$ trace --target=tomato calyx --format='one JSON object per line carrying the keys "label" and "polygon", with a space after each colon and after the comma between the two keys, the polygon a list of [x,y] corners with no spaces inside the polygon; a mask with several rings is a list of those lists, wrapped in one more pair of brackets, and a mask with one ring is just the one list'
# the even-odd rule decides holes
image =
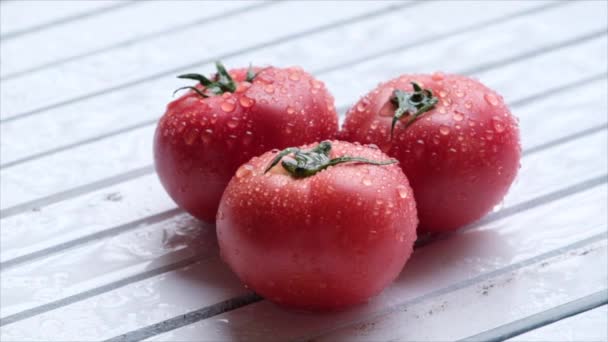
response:
{"label": "tomato calyx", "polygon": [[[181,90],[188,89],[193,91],[203,98],[206,98],[210,96],[220,95],[226,92],[236,92],[237,84],[230,75],[221,62],[217,61],[215,64],[217,72],[212,80],[201,74],[193,73],[184,74],[177,76],[177,78],[184,79],[189,79],[198,81],[203,88],[203,91],[195,86],[187,86],[176,89],[173,94]],[[246,79],[247,82],[252,82],[257,75],[253,70],[251,64],[247,70]]]}
{"label": "tomato calyx", "polygon": [[433,94],[432,90],[428,89],[423,89],[417,82],[411,82],[414,90],[413,92],[408,92],[397,89],[393,92],[393,96],[389,99],[396,108],[392,121],[391,130],[391,138],[392,138],[395,125],[402,117],[407,116],[409,118],[405,125],[405,129],[412,124],[423,114],[431,110],[438,103],[438,99]]}
{"label": "tomato calyx", "polygon": [[[329,154],[331,150],[332,146],[330,141],[322,141],[315,147],[309,150],[305,151],[295,147],[287,148],[278,153],[266,169],[264,173],[266,173],[281,161],[283,168],[295,178],[303,178],[311,176],[324,169],[331,166],[343,163],[353,162],[357,162],[375,165],[388,165],[398,162],[394,158],[386,161],[378,161],[370,160],[365,158],[349,156],[344,156],[330,159]],[[293,154],[293,156],[288,155]]]}

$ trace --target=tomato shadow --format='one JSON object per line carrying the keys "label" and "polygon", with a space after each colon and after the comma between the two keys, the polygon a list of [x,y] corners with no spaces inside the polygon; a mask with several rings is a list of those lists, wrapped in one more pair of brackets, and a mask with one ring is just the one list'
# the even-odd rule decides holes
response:
{"label": "tomato shadow", "polygon": [[435,237],[430,240],[417,242],[414,253],[395,282],[393,286],[404,286],[423,287],[427,284],[445,283],[451,278],[463,279],[462,272],[472,272],[472,265],[476,268],[483,267],[491,267],[498,255],[511,255],[509,245],[497,231],[497,225],[485,225],[480,229],[465,229],[459,232]]}
{"label": "tomato shadow", "polygon": [[[203,297],[208,293],[221,294],[224,290],[228,292],[243,288],[241,284],[228,267],[220,258],[215,225],[206,223],[185,214],[167,227],[163,235],[162,248],[166,254],[156,259],[149,267],[150,269],[161,268],[168,274],[167,278],[172,278],[180,288],[187,292],[180,295]],[[209,296],[213,299],[218,296]]]}

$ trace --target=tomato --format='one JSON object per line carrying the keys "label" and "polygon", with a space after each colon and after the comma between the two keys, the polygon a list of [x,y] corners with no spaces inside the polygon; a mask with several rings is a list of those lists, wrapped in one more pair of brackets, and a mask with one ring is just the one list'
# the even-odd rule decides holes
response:
{"label": "tomato", "polygon": [[195,217],[208,222],[214,222],[219,201],[227,184],[239,166],[251,158],[273,148],[281,148],[317,141],[334,137],[338,129],[337,116],[334,105],[334,100],[323,84],[299,68],[278,68],[274,67],[227,70],[218,62],[218,72],[212,79],[196,74],[187,74],[179,77],[200,81],[195,87],[184,87],[190,89],[187,93],[169,104],[157,127],[154,139],[154,154],[156,170],[163,186],[177,204]]}
{"label": "tomato", "polygon": [[[417,204],[421,231],[434,233],[452,231],[481,218],[500,202],[507,192],[517,173],[521,156],[518,123],[505,104],[502,97],[476,80],[461,76],[435,73],[431,75],[404,75],[384,83],[360,99],[348,112],[340,136],[344,140],[378,144],[386,154],[398,159],[413,188]],[[412,82],[419,85],[415,90]],[[394,122],[394,132],[390,133]]]}
{"label": "tomato", "polygon": [[[338,141],[325,141],[320,143],[286,150],[282,153],[271,151],[252,159],[238,169],[223,195],[217,215],[217,232],[222,257],[246,286],[275,303],[294,308],[310,310],[338,309],[364,301],[378,293],[396,278],[411,253],[416,236],[417,219],[415,201],[407,179],[395,162],[376,148]],[[275,163],[282,159],[281,163],[273,166],[273,158]]]}

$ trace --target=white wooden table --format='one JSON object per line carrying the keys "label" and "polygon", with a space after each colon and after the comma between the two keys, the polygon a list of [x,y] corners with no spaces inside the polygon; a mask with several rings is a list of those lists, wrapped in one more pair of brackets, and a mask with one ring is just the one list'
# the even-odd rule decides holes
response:
{"label": "white wooden table", "polygon": [[[166,341],[223,340],[406,341],[480,340],[548,341],[567,340],[606,341],[608,288],[607,231],[608,118],[607,113],[608,6],[606,1],[556,2],[552,1],[342,2],[220,2],[14,1],[0,3],[1,254],[0,337],[1,341],[42,341],[135,340]],[[327,83],[342,111],[378,82],[402,73],[440,71],[470,74],[502,93],[520,120],[524,153],[519,177],[500,208],[476,224],[451,237],[419,248],[395,283],[368,304],[343,312],[319,315],[285,311],[247,291],[219,259],[213,226],[201,224],[177,208],[160,186],[152,166],[152,132],[173,90],[184,84],[173,76],[186,71],[210,72],[216,58],[231,66],[255,64],[300,65]]]}

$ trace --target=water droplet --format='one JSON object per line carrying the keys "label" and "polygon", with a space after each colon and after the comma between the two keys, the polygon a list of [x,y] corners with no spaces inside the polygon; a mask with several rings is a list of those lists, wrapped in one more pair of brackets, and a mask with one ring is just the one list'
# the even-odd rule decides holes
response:
{"label": "water droplet", "polygon": [[239,100],[240,105],[245,108],[248,108],[253,106],[255,102],[255,100],[247,97],[246,96],[242,96]]}
{"label": "water droplet", "polygon": [[445,78],[445,74],[442,72],[434,72],[431,77],[432,77],[432,79],[436,81],[440,81],[444,79]]}
{"label": "water droplet", "polygon": [[290,106],[288,106],[286,112],[289,114],[294,114],[295,112],[294,108],[293,108]]}
{"label": "water droplet", "polygon": [[416,142],[421,145],[424,145],[424,141],[422,139],[418,139]]}
{"label": "water droplet", "polygon": [[230,112],[234,111],[235,107],[236,107],[234,101],[232,100],[226,100],[228,101],[223,101],[220,106],[223,111],[226,112]]}
{"label": "water droplet", "polygon": [[290,80],[297,81],[301,78],[300,77],[299,73],[295,72],[294,72],[290,74],[289,77]]}
{"label": "water droplet", "polygon": [[269,94],[275,93],[274,92],[274,85],[270,84],[266,84],[268,85],[264,86],[264,91]]}
{"label": "water droplet", "polygon": [[455,95],[460,98],[464,97],[465,93],[462,89],[458,89],[457,91],[456,89]]}
{"label": "water droplet", "polygon": [[438,145],[440,142],[440,140],[438,136],[433,136],[432,140],[435,145]]}
{"label": "water droplet", "polygon": [[404,199],[408,197],[408,192],[407,188],[403,185],[398,185],[396,188],[396,189],[398,193],[399,197]]}
{"label": "water droplet", "polygon": [[464,105],[466,106],[464,107],[468,109],[472,108],[472,102],[470,101],[466,101]]}
{"label": "water droplet", "polygon": [[361,102],[359,104],[358,102],[356,109],[358,110],[356,111],[362,112],[366,109],[367,105],[362,102]]}
{"label": "water droplet", "polygon": [[439,132],[443,135],[449,135],[450,131],[450,128],[444,125],[441,125],[439,129]]}
{"label": "water droplet", "polygon": [[498,104],[498,100],[495,95],[490,93],[486,93],[484,96],[484,98],[489,104],[493,106],[497,106]]}
{"label": "water droplet", "polygon": [[239,123],[239,118],[238,118],[234,117],[236,118],[232,118],[228,121],[227,126],[234,129],[234,128],[238,127]]}
{"label": "water droplet", "polygon": [[210,143],[212,139],[213,131],[212,129],[207,129],[203,131],[201,135],[201,139],[205,145]]}
{"label": "water droplet", "polygon": [[255,167],[247,163],[243,165],[237,170],[236,175],[237,178],[241,178],[251,174],[253,172],[254,168]]}
{"label": "water droplet", "polygon": [[375,120],[371,123],[370,128],[371,130],[375,130],[378,126],[378,122],[379,121]]}
{"label": "water droplet", "polygon": [[439,97],[444,98],[447,96],[447,92],[445,90],[441,90],[440,92],[439,90]]}
{"label": "water droplet", "polygon": [[493,133],[495,133],[491,130],[487,130],[489,131],[486,131],[486,139],[490,141],[493,140],[494,136]]}
{"label": "water droplet", "polygon": [[456,121],[462,121],[464,118],[463,114],[457,112],[453,114],[453,119]]}
{"label": "water droplet", "polygon": [[184,142],[188,145],[192,145],[197,138],[198,138],[199,133],[198,129],[189,129],[185,134],[183,138]]}
{"label": "water droplet", "polygon": [[497,118],[494,118],[493,121],[493,126],[495,131],[499,133],[503,132],[505,129],[505,127],[501,120]]}
{"label": "water droplet", "polygon": [[251,83],[244,81],[246,82],[243,82],[239,83],[235,92],[238,93],[242,93],[246,91],[250,86],[251,88]]}
{"label": "water droplet", "polygon": [[322,87],[322,83],[319,81],[316,80],[312,81],[312,87],[315,89],[321,89]]}
{"label": "water droplet", "polygon": [[364,178],[362,181],[363,184],[367,186],[370,186],[372,183],[371,179],[367,178]]}

